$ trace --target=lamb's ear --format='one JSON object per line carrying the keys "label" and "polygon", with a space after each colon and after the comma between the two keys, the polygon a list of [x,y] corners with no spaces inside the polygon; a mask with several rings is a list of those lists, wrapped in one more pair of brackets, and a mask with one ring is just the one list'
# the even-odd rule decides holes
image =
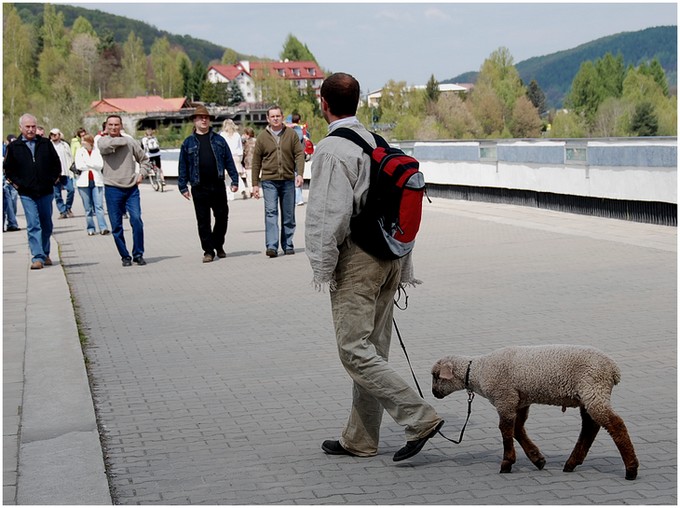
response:
{"label": "lamb's ear", "polygon": [[444,380],[449,380],[453,379],[454,375],[453,374],[453,364],[450,362],[445,362],[441,363],[440,368],[439,377]]}

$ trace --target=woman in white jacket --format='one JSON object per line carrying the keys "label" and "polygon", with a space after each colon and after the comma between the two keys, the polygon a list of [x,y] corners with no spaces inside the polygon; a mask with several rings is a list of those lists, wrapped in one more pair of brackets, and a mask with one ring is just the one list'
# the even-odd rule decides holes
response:
{"label": "woman in white jacket", "polygon": [[[235,123],[230,119],[225,119],[222,125],[222,129],[219,134],[225,139],[230,149],[234,163],[241,179],[245,176],[245,170],[242,163],[243,153],[243,145],[241,136]],[[243,198],[247,199],[247,189],[244,182],[242,185],[240,180],[239,185]],[[227,190],[228,200],[234,200],[234,195],[229,188]]]}
{"label": "woman in white jacket", "polygon": [[87,134],[82,139],[82,146],[76,151],[75,160],[76,169],[79,173],[76,183],[85,211],[88,236],[96,235],[94,216],[96,215],[100,233],[107,236],[110,232],[106,222],[103,205],[104,193],[104,182],[102,172],[103,160],[99,150],[95,148],[93,136]]}

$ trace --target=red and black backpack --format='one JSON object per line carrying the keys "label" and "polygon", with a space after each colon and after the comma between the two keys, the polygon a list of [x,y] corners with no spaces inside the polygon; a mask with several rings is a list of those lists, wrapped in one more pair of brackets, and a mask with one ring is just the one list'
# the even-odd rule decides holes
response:
{"label": "red and black backpack", "polygon": [[420,225],[422,216],[422,203],[426,190],[424,176],[419,170],[419,161],[397,148],[392,147],[380,136],[372,132],[378,147],[373,148],[356,132],[351,129],[340,127],[328,134],[349,140],[360,146],[371,159],[371,173],[369,190],[366,202],[360,213],[353,217],[350,224],[351,238],[365,251],[381,259],[398,259],[412,251]]}

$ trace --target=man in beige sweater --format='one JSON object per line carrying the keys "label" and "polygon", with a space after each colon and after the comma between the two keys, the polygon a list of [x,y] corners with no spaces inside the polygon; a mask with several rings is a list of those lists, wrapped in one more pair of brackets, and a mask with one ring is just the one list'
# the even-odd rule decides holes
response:
{"label": "man in beige sweater", "polygon": [[[141,216],[140,197],[138,185],[148,173],[149,159],[141,145],[131,137],[122,133],[122,118],[117,115],[109,115],[106,121],[106,131],[97,141],[97,146],[100,151],[104,162],[103,171],[105,190],[105,197],[114,240],[124,267],[131,266],[133,260],[137,265],[144,266],[146,262],[143,257],[144,251],[144,243],[143,224]],[[123,228],[123,215],[128,211],[133,235],[133,248],[131,257],[126,245]],[[140,173],[136,169],[136,163],[140,164]]]}

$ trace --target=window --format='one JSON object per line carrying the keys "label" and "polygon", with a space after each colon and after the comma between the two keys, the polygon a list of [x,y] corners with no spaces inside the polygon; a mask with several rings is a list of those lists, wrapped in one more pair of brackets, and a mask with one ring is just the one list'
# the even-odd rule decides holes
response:
{"label": "window", "polygon": [[565,164],[570,163],[580,165],[587,165],[587,145],[580,143],[571,143],[567,142],[565,146]]}
{"label": "window", "polygon": [[479,153],[480,161],[497,161],[497,148],[496,144],[484,143],[480,143],[479,149]]}
{"label": "window", "polygon": [[301,73],[299,68],[293,68],[292,71],[293,75],[297,77],[298,77],[302,74]]}
{"label": "window", "polygon": [[316,72],[314,68],[308,68],[307,71],[310,76],[316,76]]}

